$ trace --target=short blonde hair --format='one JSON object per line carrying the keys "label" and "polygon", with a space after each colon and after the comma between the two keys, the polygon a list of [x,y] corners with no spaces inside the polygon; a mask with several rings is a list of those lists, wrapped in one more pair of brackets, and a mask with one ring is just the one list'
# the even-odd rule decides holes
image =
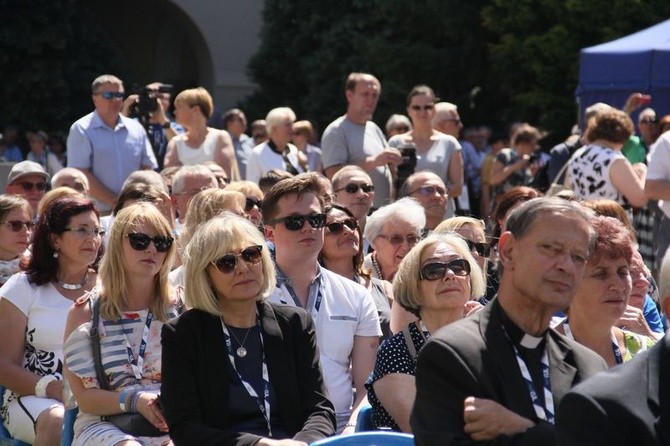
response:
{"label": "short blonde hair", "polygon": [[439,233],[454,232],[464,226],[471,226],[478,232],[480,232],[486,240],[485,228],[485,224],[483,220],[471,217],[463,216],[455,216],[442,221],[434,230],[434,232]]}
{"label": "short blonde hair", "polygon": [[[65,186],[61,186],[51,190],[44,195],[40,200],[38,204],[37,213],[38,216],[42,215],[47,208],[55,201],[64,198],[78,198],[87,199],[86,195],[83,194],[69,187]],[[32,209],[30,213],[32,216]]]}
{"label": "short blonde hair", "polygon": [[190,240],[197,227],[202,224],[230,209],[236,201],[244,210],[246,202],[246,198],[241,192],[218,189],[206,189],[196,194],[189,203],[184,222],[184,226],[180,235],[179,240],[180,251],[183,251]]}
{"label": "short blonde hair", "polygon": [[465,241],[455,233],[446,233],[444,234],[432,234],[413,247],[403,259],[393,281],[393,293],[395,297],[395,301],[408,311],[419,317],[423,300],[419,287],[421,264],[421,257],[425,250],[439,243],[444,243],[450,246],[458,255],[469,263],[471,270],[469,277],[470,281],[470,300],[475,300],[485,295],[485,285],[483,272],[472,255]]}
{"label": "short blonde hair", "polygon": [[236,181],[231,183],[226,186],[225,190],[230,191],[236,191],[240,192],[246,196],[254,195],[259,197],[262,201],[264,194],[258,185],[259,184],[249,181],[244,180],[242,181]]}
{"label": "short blonde hair", "polygon": [[223,316],[221,311],[216,294],[212,287],[208,272],[212,262],[229,253],[242,242],[246,241],[251,244],[263,246],[262,255],[263,281],[257,300],[265,300],[275,287],[276,281],[274,265],[262,234],[252,223],[238,216],[226,212],[222,216],[214,218],[199,227],[193,235],[184,252],[184,268],[185,298],[187,306],[191,308],[196,308],[216,316]]}
{"label": "short blonde hair", "polygon": [[[100,265],[99,277],[102,287],[100,305],[101,316],[108,320],[115,320],[119,318],[124,310],[128,305],[128,280],[123,253],[123,243],[128,234],[133,232],[142,224],[146,224],[159,236],[172,237],[172,232],[170,224],[162,214],[154,205],[147,203],[135,203],[119,211],[111,228],[108,247]],[[155,318],[163,322],[167,320],[167,309],[172,293],[167,279],[173,263],[176,247],[174,243],[169,249],[158,273],[154,278],[154,294],[150,303],[149,308]]]}
{"label": "short blonde hair", "polygon": [[279,107],[271,110],[266,117],[266,130],[269,135],[274,128],[278,126],[283,124],[285,120],[289,120],[293,123],[296,119],[296,115],[292,109],[288,107]]}
{"label": "short blonde hair", "polygon": [[184,90],[177,95],[174,101],[175,105],[182,102],[191,107],[197,106],[200,108],[201,112],[205,118],[210,118],[213,111],[213,101],[211,96],[205,88],[201,87],[196,87],[198,88]]}

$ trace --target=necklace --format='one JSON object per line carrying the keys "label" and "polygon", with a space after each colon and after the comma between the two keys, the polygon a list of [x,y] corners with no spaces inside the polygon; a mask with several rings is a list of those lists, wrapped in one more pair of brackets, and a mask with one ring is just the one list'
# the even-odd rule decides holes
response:
{"label": "necklace", "polygon": [[57,278],[57,281],[60,286],[64,289],[69,290],[78,290],[82,288],[86,282],[87,280],[88,274],[88,270],[87,270],[81,282],[77,284],[72,284],[64,282],[61,279]]}
{"label": "necklace", "polygon": [[372,264],[374,269],[377,276],[380,280],[383,280],[383,278],[380,267],[378,263],[374,254],[372,254],[371,257]]}
{"label": "necklace", "polygon": [[240,346],[241,347],[238,347],[236,351],[236,355],[241,358],[243,358],[247,356],[247,351],[245,347],[244,349],[244,345],[252,327],[248,327],[246,334],[242,342],[239,341],[233,330],[230,330],[230,332],[233,337]]}

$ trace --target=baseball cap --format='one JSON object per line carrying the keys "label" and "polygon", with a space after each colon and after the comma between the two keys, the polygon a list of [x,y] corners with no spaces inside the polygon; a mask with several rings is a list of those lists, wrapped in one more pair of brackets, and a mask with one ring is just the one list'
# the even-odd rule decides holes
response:
{"label": "baseball cap", "polygon": [[17,163],[12,167],[7,180],[7,184],[10,184],[22,177],[28,175],[38,175],[42,176],[46,180],[50,179],[48,173],[43,169],[41,165],[37,163],[32,161],[27,160]]}

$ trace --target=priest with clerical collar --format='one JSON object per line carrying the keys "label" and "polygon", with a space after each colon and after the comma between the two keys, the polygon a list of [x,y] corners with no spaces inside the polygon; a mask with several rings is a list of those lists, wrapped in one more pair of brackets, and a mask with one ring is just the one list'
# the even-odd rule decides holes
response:
{"label": "priest with clerical collar", "polygon": [[568,307],[585,270],[595,235],[590,223],[591,215],[579,205],[556,198],[537,198],[524,203],[509,215],[506,232],[499,239],[499,255],[504,268],[498,295],[486,308],[475,315],[452,324],[438,331],[424,347],[419,355],[416,378],[417,392],[411,423],[417,445],[472,444],[478,442],[492,442],[496,444],[545,445],[556,444],[554,425],[558,404],[565,393],[577,383],[606,368],[604,361],[595,353],[549,328],[552,315]]}

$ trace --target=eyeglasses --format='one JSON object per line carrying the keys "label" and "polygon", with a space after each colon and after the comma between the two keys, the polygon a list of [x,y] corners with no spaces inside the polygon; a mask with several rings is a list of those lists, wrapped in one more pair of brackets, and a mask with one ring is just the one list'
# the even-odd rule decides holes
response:
{"label": "eyeglasses", "polygon": [[123,92],[111,92],[105,91],[107,92],[102,92],[94,93],[94,95],[99,95],[103,97],[104,99],[108,100],[119,99],[123,99],[125,93]]}
{"label": "eyeglasses", "polygon": [[416,235],[411,235],[403,236],[399,234],[395,234],[391,236],[387,236],[381,234],[377,236],[386,240],[393,245],[397,246],[401,244],[406,241],[409,246],[414,246],[419,242],[421,238]]}
{"label": "eyeglasses", "polygon": [[237,257],[241,257],[245,262],[251,265],[255,265],[261,262],[262,258],[262,253],[263,245],[254,245],[256,246],[251,246],[244,249],[238,254],[230,253],[223,256],[215,261],[211,262],[221,273],[226,274],[232,273],[235,269],[237,261]]}
{"label": "eyeglasses", "polygon": [[422,267],[420,271],[420,279],[432,281],[439,280],[445,277],[447,270],[450,270],[456,276],[463,277],[469,275],[471,271],[470,264],[464,259],[455,259],[447,263],[437,262],[427,264]]}
{"label": "eyeglasses", "polygon": [[27,231],[31,231],[33,228],[35,224],[31,221],[10,220],[12,221],[7,221],[2,223],[6,225],[11,229],[12,232],[20,232],[25,227]]}
{"label": "eyeglasses", "polygon": [[86,239],[84,238],[92,237],[92,238],[104,235],[106,232],[106,230],[98,227],[91,228],[83,227],[78,227],[76,228],[67,228],[63,229],[63,232],[71,232],[77,237],[81,239]]}
{"label": "eyeglasses", "polygon": [[654,124],[658,123],[658,120],[654,118],[646,118],[639,121],[640,124]]}
{"label": "eyeglasses", "polygon": [[300,231],[303,227],[306,220],[312,228],[319,229],[324,227],[326,220],[326,213],[314,213],[309,215],[294,215],[275,219],[267,223],[270,224],[274,224],[282,222],[288,231]]}
{"label": "eyeglasses", "polygon": [[488,257],[490,253],[490,246],[486,243],[477,243],[467,239],[465,239],[466,242],[468,246],[471,251],[473,250],[479,255],[482,257]]}
{"label": "eyeglasses", "polygon": [[433,110],[434,108],[434,104],[427,104],[423,106],[417,105],[412,105],[411,104],[410,109],[414,111],[419,111],[423,110],[426,111]]}
{"label": "eyeglasses", "polygon": [[247,197],[245,203],[245,212],[249,212],[255,207],[257,207],[260,211],[262,204],[262,200],[256,200],[252,198]]}
{"label": "eyeglasses", "polygon": [[325,225],[326,229],[327,229],[327,233],[334,235],[340,234],[343,230],[345,226],[354,232],[358,227],[358,221],[354,218],[348,218],[344,220],[337,222],[332,222]]}
{"label": "eyeglasses", "polygon": [[228,184],[229,183],[229,179],[227,177],[221,176],[216,176],[217,181],[219,185],[220,186],[224,186]]}
{"label": "eyeglasses", "polygon": [[359,189],[365,193],[369,193],[374,191],[374,185],[370,184],[364,184],[349,183],[345,187],[335,190],[335,192],[339,192],[343,190],[350,194],[357,193]]}
{"label": "eyeglasses", "polygon": [[418,192],[422,196],[426,197],[433,196],[436,192],[441,196],[445,196],[447,192],[446,189],[440,186],[423,186],[410,192],[410,196]]}
{"label": "eyeglasses", "polygon": [[129,233],[127,235],[130,245],[134,250],[141,251],[146,249],[152,241],[153,242],[157,252],[167,252],[170,248],[174,240],[172,237],[166,236],[157,236],[151,237],[148,235],[141,233]]}
{"label": "eyeglasses", "polygon": [[33,183],[31,182],[24,181],[19,183],[19,184],[25,192],[29,192],[35,189],[38,191],[44,191],[46,188],[46,183],[44,182]]}

